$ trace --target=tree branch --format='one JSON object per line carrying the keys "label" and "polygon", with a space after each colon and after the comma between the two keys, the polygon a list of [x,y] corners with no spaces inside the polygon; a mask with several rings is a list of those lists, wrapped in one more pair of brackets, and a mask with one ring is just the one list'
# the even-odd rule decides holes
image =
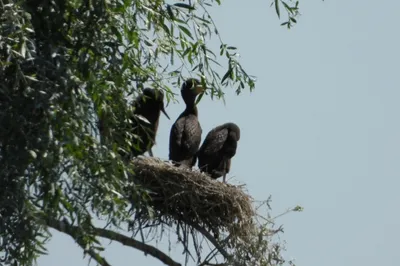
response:
{"label": "tree branch", "polygon": [[[105,238],[116,241],[126,246],[132,247],[152,256],[167,265],[172,266],[181,266],[181,263],[176,262],[162,251],[150,245],[141,242],[126,236],[110,230],[94,227],[92,228],[97,236]],[[48,226],[58,230],[58,231],[63,232],[69,235],[75,239],[79,245],[83,248],[85,247],[77,234],[79,227],[71,225],[66,221],[60,221],[53,219],[49,217],[47,221]],[[87,251],[100,265],[105,266],[111,266],[105,259],[101,257],[92,250]]]}
{"label": "tree branch", "polygon": [[171,266],[181,266],[181,263],[176,262],[162,251],[152,246],[123,235],[110,230],[99,228],[95,228],[95,233],[99,236],[112,240],[116,241],[126,246],[129,246],[139,250],[145,253],[145,254],[149,254],[155,258],[158,259],[165,264]]}
{"label": "tree branch", "polygon": [[[233,256],[229,254],[219,242],[204,228],[201,226],[200,225],[191,223],[192,224],[188,224],[199,232],[211,242],[214,246],[220,253],[228,262],[228,263],[232,260]],[[223,265],[230,265],[225,263],[219,264],[209,264],[209,262],[204,262],[208,264],[205,265],[218,265],[216,266]],[[232,262],[234,266],[238,265],[242,265],[236,262],[238,261],[233,260]],[[230,237],[229,235],[227,239],[231,238]]]}
{"label": "tree branch", "polygon": [[228,253],[218,242],[209,232],[199,225],[195,224],[190,224],[190,226],[191,226],[198,231],[208,239],[215,247],[225,258],[227,260],[231,259],[231,255],[228,254]]}
{"label": "tree branch", "polygon": [[48,220],[47,218],[47,225],[52,228],[64,233],[70,235],[84,251],[85,252],[89,254],[97,263],[103,266],[112,266],[107,261],[92,249],[86,250],[86,246],[80,235],[78,227],[70,225],[67,221],[57,221],[59,220],[49,218]]}

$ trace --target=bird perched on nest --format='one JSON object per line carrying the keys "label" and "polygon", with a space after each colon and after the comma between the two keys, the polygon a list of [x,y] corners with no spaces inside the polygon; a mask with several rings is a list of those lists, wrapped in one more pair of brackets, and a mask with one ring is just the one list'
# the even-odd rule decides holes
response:
{"label": "bird perched on nest", "polygon": [[105,122],[106,121],[104,117],[99,117],[99,130],[102,143],[110,141],[116,143],[120,147],[118,144],[122,138],[126,138],[127,131],[139,137],[134,139],[131,147],[126,151],[119,149],[119,153],[123,158],[128,159],[133,156],[143,155],[147,150],[151,156],[154,156],[151,149],[155,142],[156,135],[158,128],[159,120],[161,111],[170,119],[164,108],[164,95],[162,91],[150,88],[145,88],[141,94],[139,94],[132,104],[133,108],[134,108],[133,115],[130,120],[132,122],[127,129],[125,124],[119,121],[110,128]]}
{"label": "bird perched on nest", "polygon": [[135,157],[144,153],[148,151],[153,158],[152,148],[155,143],[155,141],[159,123],[160,113],[163,112],[166,117],[170,119],[164,107],[164,95],[162,91],[150,88],[145,88],[142,94],[137,97],[133,103],[134,111],[134,115],[137,118],[132,118],[133,124],[133,133],[140,137],[134,145],[139,149],[131,148],[131,154]]}
{"label": "bird perched on nest", "polygon": [[231,164],[231,158],[236,154],[237,144],[240,138],[240,129],[235,123],[226,123],[216,127],[208,133],[204,141],[197,154],[198,160],[198,165],[200,170],[209,174],[211,178],[216,179],[223,176],[223,182],[226,182],[226,174],[229,173]]}
{"label": "bird perched on nest", "polygon": [[200,145],[202,130],[198,118],[198,110],[195,103],[196,98],[199,94],[203,93],[205,89],[199,80],[191,78],[182,83],[181,94],[186,106],[185,110],[182,112],[173,125],[170,132],[169,155],[169,160],[172,160],[175,166],[191,168],[196,164],[196,153]]}

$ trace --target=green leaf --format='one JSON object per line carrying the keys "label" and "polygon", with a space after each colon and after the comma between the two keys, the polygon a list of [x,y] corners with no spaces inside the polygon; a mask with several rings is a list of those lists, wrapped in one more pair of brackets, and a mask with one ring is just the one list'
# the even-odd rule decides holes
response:
{"label": "green leaf", "polygon": [[194,16],[196,19],[201,21],[206,24],[210,24],[213,23],[209,20],[207,20],[203,18],[196,16]]}
{"label": "green leaf", "polygon": [[223,83],[227,78],[231,76],[232,70],[233,72],[232,68],[229,68],[228,70],[223,77],[221,81],[221,84],[223,84]]}
{"label": "green leaf", "polygon": [[303,207],[298,205],[299,206],[294,207],[292,210],[296,212],[301,212],[305,209]]}
{"label": "green leaf", "polygon": [[188,36],[192,39],[193,39],[192,35],[190,31],[190,30],[183,26],[180,25],[178,26],[181,31],[182,31]]}
{"label": "green leaf", "polygon": [[28,151],[33,159],[36,159],[37,157],[37,155],[35,151],[31,150]]}
{"label": "green leaf", "polygon": [[21,51],[20,52],[22,57],[25,58],[26,54],[26,43],[27,42],[23,41],[21,47]]}
{"label": "green leaf", "polygon": [[167,11],[169,16],[173,21],[175,18],[175,16],[172,10],[171,5],[167,4]]}
{"label": "green leaf", "polygon": [[166,24],[162,23],[161,25],[165,32],[169,35],[171,35],[168,27]]}
{"label": "green leaf", "polygon": [[29,76],[25,75],[24,77],[32,81],[38,82],[38,81],[35,77],[31,76]]}
{"label": "green leaf", "polygon": [[[110,28],[112,32],[117,38],[118,41],[121,42],[122,42],[122,36],[118,29],[116,27],[112,26]],[[128,41],[132,41],[131,39]]]}
{"label": "green leaf", "polygon": [[281,1],[287,11],[288,11],[292,14],[293,14],[293,10],[292,9],[285,1]]}
{"label": "green leaf", "polygon": [[205,94],[206,93],[201,93],[197,98],[195,103],[196,105],[200,102],[202,98]]}
{"label": "green leaf", "polygon": [[274,0],[276,12],[278,16],[279,19],[280,17],[280,11],[279,4],[279,0]]}
{"label": "green leaf", "polygon": [[220,46],[220,56],[222,56],[225,51],[226,45],[222,44]]}
{"label": "green leaf", "polygon": [[192,6],[187,4],[181,3],[177,3],[173,5],[176,7],[184,8],[190,10],[194,10],[196,9]]}

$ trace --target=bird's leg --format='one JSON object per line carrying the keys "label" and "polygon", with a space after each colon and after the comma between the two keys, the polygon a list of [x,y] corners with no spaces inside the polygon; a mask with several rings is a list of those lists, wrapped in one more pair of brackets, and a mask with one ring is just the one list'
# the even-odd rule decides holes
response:
{"label": "bird's leg", "polygon": [[224,168],[223,173],[224,173],[223,176],[223,183],[226,183],[226,160],[224,160],[223,170]]}
{"label": "bird's leg", "polygon": [[151,147],[148,151],[148,152],[150,156],[150,157],[154,157]]}

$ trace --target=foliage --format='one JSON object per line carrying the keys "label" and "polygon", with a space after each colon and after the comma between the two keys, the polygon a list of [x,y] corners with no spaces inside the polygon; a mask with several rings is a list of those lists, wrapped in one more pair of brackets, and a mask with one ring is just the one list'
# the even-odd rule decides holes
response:
{"label": "foliage", "polygon": [[287,14],[288,18],[288,20],[282,23],[281,22],[281,26],[285,26],[285,24],[289,30],[290,28],[294,26],[292,25],[297,23],[296,17],[299,15],[299,1],[295,1],[293,5],[292,1],[288,2],[287,2],[283,0],[273,0],[273,1],[270,6],[275,6],[275,9],[278,16],[280,18],[281,11],[280,11],[282,7],[284,8]]}
{"label": "foliage", "polygon": [[[128,99],[134,97],[146,85],[165,89],[168,100],[173,100],[175,96],[170,86],[179,86],[182,80],[189,75],[198,76],[213,89],[212,96],[223,97],[223,87],[235,87],[238,94],[247,87],[251,90],[255,87],[255,78],[245,72],[236,55],[236,48],[222,42],[218,54],[208,48],[206,38],[221,37],[207,9],[214,4],[221,4],[220,0],[201,1],[194,3],[136,0],[62,0],[19,1],[0,0],[0,143],[0,254],[4,254],[0,262],[8,265],[31,265],[45,250],[44,245],[49,236],[48,227],[57,225],[52,219],[78,225],[73,231],[73,237],[92,256],[102,249],[93,230],[92,219],[97,218],[106,219],[108,223],[118,227],[128,222],[134,212],[121,195],[128,185],[131,189],[129,198],[136,208],[149,208],[147,191],[128,178],[134,171],[131,164],[126,164],[118,154],[119,149],[126,150],[137,137],[129,132],[129,115],[132,111]],[[288,14],[288,27],[295,23],[298,5],[281,0],[273,2],[279,17],[282,5]],[[101,144],[98,137],[98,117],[109,131],[109,141]],[[227,71],[221,78],[215,69],[223,61],[227,63]],[[117,132],[128,131],[122,138]]]}

